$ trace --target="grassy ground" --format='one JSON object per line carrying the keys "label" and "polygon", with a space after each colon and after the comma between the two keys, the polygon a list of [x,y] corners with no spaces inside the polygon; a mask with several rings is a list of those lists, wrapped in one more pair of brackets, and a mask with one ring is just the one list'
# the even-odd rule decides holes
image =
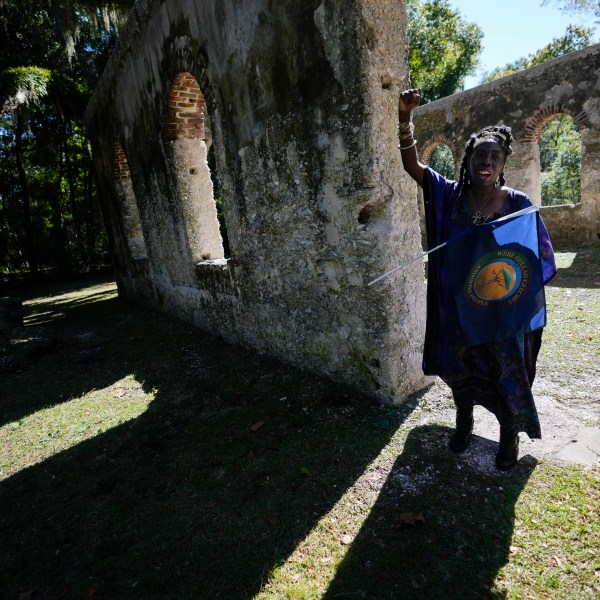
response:
{"label": "grassy ground", "polygon": [[[235,348],[191,328],[119,301],[112,282],[96,281],[69,289],[57,287],[26,297],[27,324],[24,335],[0,352],[0,513],[0,599],[108,598],[297,599],[321,598],[418,599],[541,598],[589,600],[600,597],[599,469],[524,458],[507,475],[478,469],[445,450],[451,423],[439,417],[421,393],[399,408],[379,406],[349,390],[246,350]],[[597,402],[600,347],[600,247],[596,244],[560,252],[561,277],[547,290],[552,319],[539,365],[544,378],[572,386],[578,403]],[[415,426],[414,414],[427,415],[425,422]]]}

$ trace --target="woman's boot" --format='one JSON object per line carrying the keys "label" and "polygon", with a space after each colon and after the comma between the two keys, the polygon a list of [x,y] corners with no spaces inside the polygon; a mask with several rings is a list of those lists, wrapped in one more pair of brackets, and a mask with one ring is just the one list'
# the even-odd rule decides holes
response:
{"label": "woman's boot", "polygon": [[474,424],[473,413],[473,406],[466,408],[457,408],[456,421],[456,428],[449,442],[449,447],[452,452],[459,453],[463,452],[467,447],[471,438]]}
{"label": "woman's boot", "polygon": [[498,470],[505,471],[510,469],[515,466],[518,460],[519,438],[518,434],[508,430],[500,428],[500,446],[496,458],[496,466]]}

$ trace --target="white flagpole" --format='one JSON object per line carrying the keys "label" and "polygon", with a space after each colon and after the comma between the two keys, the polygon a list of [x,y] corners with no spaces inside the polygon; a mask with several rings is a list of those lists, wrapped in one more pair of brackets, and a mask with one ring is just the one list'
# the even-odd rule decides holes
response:
{"label": "white flagpole", "polygon": [[416,261],[438,250],[446,245],[446,241],[430,250],[422,253],[408,261],[397,267],[389,271],[368,283],[367,286],[370,286],[376,283],[394,273],[402,269]]}
{"label": "white flagpole", "polygon": [[[416,261],[445,246],[447,242],[445,242],[430,250],[422,253],[405,263],[393,269],[368,283],[367,286],[370,286],[378,282],[392,274],[402,269]],[[522,215],[539,210],[539,207],[532,205],[534,206],[527,207],[516,212],[508,214],[486,224],[489,225],[522,216]]]}

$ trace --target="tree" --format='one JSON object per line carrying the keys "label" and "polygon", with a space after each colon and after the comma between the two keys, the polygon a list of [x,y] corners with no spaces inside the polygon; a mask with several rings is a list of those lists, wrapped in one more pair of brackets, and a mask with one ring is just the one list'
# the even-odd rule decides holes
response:
{"label": "tree", "polygon": [[542,205],[574,204],[580,202],[581,156],[581,146],[580,135],[574,120],[566,115],[561,115],[548,123],[542,133],[540,143],[540,163],[541,169]]}
{"label": "tree", "polygon": [[[554,0],[553,3],[559,5],[561,11],[567,13],[577,13],[594,15],[596,18],[600,19],[600,5],[598,0]],[[546,6],[550,4],[551,0],[544,0],[541,6]]]}
{"label": "tree", "polygon": [[408,15],[409,63],[411,84],[420,90],[423,104],[452,94],[463,89],[465,77],[475,72],[483,36],[482,30],[475,24],[464,21],[459,12],[452,9],[447,0],[408,0]]}
{"label": "tree", "polygon": [[455,179],[455,165],[451,150],[446,144],[439,144],[433,151],[429,163],[432,169],[450,179]]}
{"label": "tree", "polygon": [[485,74],[481,83],[485,83],[530,67],[588,46],[592,43],[592,38],[595,28],[589,28],[573,25],[569,25],[564,36],[555,38],[547,45],[535,53],[528,56],[519,58],[513,63],[509,63],[490,72]]}
{"label": "tree", "polygon": [[[4,253],[0,272],[27,271],[34,277],[43,270],[80,271],[107,260],[106,242],[95,195],[89,149],[82,122],[84,110],[115,39],[114,28],[104,29],[100,26],[101,12],[80,9],[84,2],[49,2],[46,8],[33,1],[1,2],[0,7],[0,27],[4,40],[0,55],[0,247]],[[71,52],[61,21],[50,11],[52,7],[63,11],[72,10],[77,17],[77,27],[70,29],[74,46]]]}
{"label": "tree", "polygon": [[[72,58],[75,52],[75,46],[80,32],[81,17],[88,19],[93,25],[96,30],[103,29],[117,28],[124,23],[133,5],[136,0],[45,0],[46,9],[58,28],[62,32],[63,40],[63,48],[66,52],[68,57]],[[34,13],[39,7],[39,1],[33,0],[22,0],[18,2],[11,0],[0,0],[0,9],[9,8],[17,4],[23,15]]]}

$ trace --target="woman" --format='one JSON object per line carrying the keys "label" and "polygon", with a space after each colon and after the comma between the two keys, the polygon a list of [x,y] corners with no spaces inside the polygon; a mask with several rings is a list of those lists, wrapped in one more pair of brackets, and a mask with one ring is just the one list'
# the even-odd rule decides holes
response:
{"label": "woman", "polygon": [[[509,470],[518,460],[519,431],[524,431],[532,438],[541,438],[540,424],[531,390],[535,374],[535,366],[541,343],[542,328],[522,336],[487,344],[473,346],[466,343],[458,324],[458,317],[449,282],[450,267],[447,252],[442,250],[429,256],[427,319],[423,365],[425,374],[440,376],[451,388],[456,406],[456,427],[448,445],[453,452],[459,453],[467,449],[473,429],[473,404],[482,405],[496,415],[500,425],[500,444],[495,463],[499,470]],[[532,201],[524,194],[505,186],[504,169],[506,159],[512,152],[512,136],[510,128],[505,126],[487,127],[472,135],[466,145],[458,182],[449,180],[419,162],[410,114],[420,101],[419,91],[412,89],[401,92],[399,103],[399,126],[400,150],[404,168],[424,191],[428,246],[432,248],[466,230],[530,206]],[[556,274],[552,246],[543,223],[539,235],[544,284]]]}

